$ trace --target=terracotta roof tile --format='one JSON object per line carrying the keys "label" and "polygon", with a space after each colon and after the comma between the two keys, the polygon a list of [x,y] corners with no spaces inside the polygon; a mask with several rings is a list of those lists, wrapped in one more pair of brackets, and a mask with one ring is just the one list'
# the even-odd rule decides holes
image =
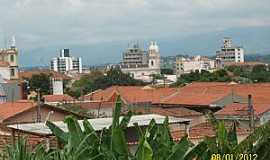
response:
{"label": "terracotta roof tile", "polygon": [[[238,116],[247,117],[248,115],[248,104],[238,103],[233,103],[235,104],[227,105],[224,108],[214,114],[221,116]],[[270,104],[253,104],[254,112],[255,116],[259,117],[262,114],[268,111],[270,111]]]}
{"label": "terracotta roof tile", "polygon": [[115,104],[114,102],[85,102],[87,103],[83,103],[79,104],[81,108],[88,109],[98,109],[99,107],[102,108],[114,108]]}
{"label": "terracotta roof tile", "polygon": [[107,101],[111,101],[115,100],[116,95],[120,95],[123,101],[127,103],[150,103],[155,102],[155,103],[159,102],[160,99],[172,94],[176,92],[178,90],[175,88],[149,88],[138,86],[113,86],[103,90],[98,90],[87,95],[83,97],[86,100],[101,101],[99,100]]}
{"label": "terracotta roof tile", "polygon": [[201,113],[190,109],[184,108],[186,107],[169,108],[153,107],[148,110],[142,108],[138,108],[134,110],[135,112],[140,113],[153,113],[165,116],[182,117],[196,116],[200,116],[204,114]]}
{"label": "terracotta roof tile", "polygon": [[32,101],[18,101],[14,102],[8,102],[0,104],[0,122],[1,122],[20,113],[24,112],[35,107],[36,105],[37,104]]}
{"label": "terracotta roof tile", "polygon": [[254,102],[259,103],[270,103],[270,99],[267,97],[270,97],[270,83],[247,84],[237,84],[218,82],[196,82],[198,83],[193,83],[181,88],[180,88],[178,92],[161,100],[161,103],[166,104],[177,104],[200,105],[210,105],[211,103],[216,101],[228,95],[233,93],[234,94],[245,98],[246,96],[247,98],[250,93],[252,95],[253,99]]}
{"label": "terracotta roof tile", "polygon": [[[189,130],[189,138],[192,139],[202,139],[206,137],[214,137],[216,134],[212,125],[207,122],[206,123],[202,123],[192,127]],[[180,139],[185,136],[185,131],[183,130],[174,130],[176,131],[171,131],[171,132],[173,139]],[[245,128],[239,128],[238,126],[237,130],[237,134],[240,135],[248,135],[249,133],[249,129]]]}
{"label": "terracotta roof tile", "polygon": [[65,94],[63,95],[44,95],[43,97],[45,102],[60,102],[73,101],[74,99],[70,96]]}

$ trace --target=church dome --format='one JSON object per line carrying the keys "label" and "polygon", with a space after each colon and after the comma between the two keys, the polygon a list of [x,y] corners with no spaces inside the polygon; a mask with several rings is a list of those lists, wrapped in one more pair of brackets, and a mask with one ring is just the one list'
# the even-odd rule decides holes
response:
{"label": "church dome", "polygon": [[151,50],[155,50],[153,51],[159,52],[159,48],[156,42],[152,41],[151,41],[148,49]]}

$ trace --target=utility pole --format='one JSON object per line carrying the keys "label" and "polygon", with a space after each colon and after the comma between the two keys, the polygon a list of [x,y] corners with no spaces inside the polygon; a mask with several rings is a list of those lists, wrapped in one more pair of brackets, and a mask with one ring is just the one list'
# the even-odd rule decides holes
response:
{"label": "utility pole", "polygon": [[250,131],[253,131],[255,129],[254,116],[254,110],[252,102],[252,96],[250,95],[248,95],[248,107],[249,119],[249,123]]}
{"label": "utility pole", "polygon": [[40,106],[40,89],[37,89],[37,117],[36,122],[41,122],[41,114],[40,111],[41,113],[40,109],[41,111]]}

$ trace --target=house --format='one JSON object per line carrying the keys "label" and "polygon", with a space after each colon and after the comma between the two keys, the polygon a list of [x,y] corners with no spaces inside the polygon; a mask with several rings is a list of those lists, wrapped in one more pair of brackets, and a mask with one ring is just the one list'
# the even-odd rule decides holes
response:
{"label": "house", "polygon": [[248,95],[252,95],[254,103],[270,103],[270,99],[268,98],[270,95],[270,83],[245,84],[241,84],[224,82],[194,82],[183,87],[179,88],[177,92],[160,100],[160,102],[155,103],[164,106],[176,106],[180,107],[181,106],[191,108],[200,111],[206,111],[208,110],[217,111],[227,105],[235,103],[247,103],[247,99]]}
{"label": "house", "polygon": [[170,95],[176,92],[178,88],[156,88],[149,86],[114,86],[101,90],[97,90],[86,95],[80,98],[86,101],[115,101],[117,96],[120,95],[122,100],[125,105],[130,105],[128,106],[135,105],[148,105],[154,103],[152,102],[157,102],[161,99]]}
{"label": "house", "polygon": [[[109,110],[108,106],[109,102],[116,102],[117,95],[118,96],[120,96],[123,104],[123,111],[132,110],[138,108],[142,108],[146,109],[151,107],[153,102],[157,102],[164,97],[165,97],[172,94],[178,90],[175,88],[156,88],[148,86],[113,86],[103,90],[101,89],[90,93],[80,98],[82,102],[81,104],[90,102],[92,103],[87,106],[94,105],[94,102],[97,103],[96,105],[100,103],[102,108],[104,102],[106,105],[106,112],[109,113],[108,110]],[[111,113],[114,106],[112,104],[110,111]],[[87,108],[91,109],[91,106]]]}
{"label": "house", "polygon": [[[147,127],[153,119],[154,119],[157,124],[163,124],[163,121],[164,123],[166,117],[164,116],[159,115],[155,114],[149,114],[145,115],[136,115],[132,116],[128,125],[125,131],[125,135],[130,148],[132,152],[136,148],[139,140],[138,137],[139,136],[136,131],[135,122],[139,127],[143,129]],[[54,147],[52,146],[48,146],[51,144],[50,139],[54,136],[48,127],[43,123],[29,123],[31,124],[27,124],[9,125],[8,128],[13,131],[12,132],[12,137],[16,136],[18,134],[26,133],[33,136],[39,136],[40,138],[44,138],[48,140],[46,142],[48,147]],[[94,130],[98,133],[100,133],[104,128],[108,128],[107,129],[111,126],[112,122],[112,118],[97,118],[95,119],[88,119],[88,122],[92,125]],[[174,125],[178,126],[182,128],[181,126],[185,126],[186,130],[184,130],[185,134],[188,134],[188,124],[189,126],[191,120],[182,118],[169,117],[168,120],[169,126]],[[67,125],[62,121],[54,121],[53,123],[60,128],[65,131],[68,130]],[[80,120],[78,122],[81,128],[83,128],[83,122],[84,121]],[[120,117],[120,121],[122,118],[124,117]]]}
{"label": "house", "polygon": [[70,103],[74,103],[75,99],[72,97],[66,94],[62,94],[64,95],[43,95],[42,97],[44,101],[45,104],[57,106],[55,105],[58,105]]}
{"label": "house", "polygon": [[[41,104],[39,108],[37,103],[32,101],[26,100],[20,100],[18,101],[12,102],[8,102],[0,104],[0,123],[3,124],[10,124],[29,123],[33,123],[38,121],[43,122],[44,122],[49,114],[50,112],[50,120],[57,121],[59,121],[64,120],[65,116],[72,114],[70,112],[56,108],[52,106],[44,104]],[[75,116],[79,118],[83,118],[82,116],[76,115]]]}
{"label": "house", "polygon": [[[208,122],[204,122],[194,126],[192,126],[189,128],[188,137],[191,142],[195,144],[197,144],[205,139],[205,137],[212,137],[216,136],[216,132],[213,126],[213,125]],[[250,133],[250,130],[246,128],[237,127],[236,130],[237,134],[238,142],[240,142],[246,138]],[[182,130],[175,130],[171,132],[171,134],[174,140],[181,140],[181,138],[185,136],[185,132]],[[228,125],[226,126],[224,126],[228,129],[232,126]]]}
{"label": "house", "polygon": [[[237,121],[240,127],[249,128],[250,122],[250,112],[247,103],[234,103],[230,105],[227,105],[222,109],[219,111],[215,113],[216,118],[230,124]],[[270,120],[270,106],[269,102],[268,104],[254,103],[256,104],[252,104],[254,111],[254,119],[255,127],[262,125]]]}
{"label": "house", "polygon": [[88,113],[89,113],[95,117],[112,117],[113,113],[114,105],[115,107],[115,102],[103,102],[99,101],[101,102],[88,102],[82,103],[78,103],[76,104],[80,106],[79,107],[88,111]]}

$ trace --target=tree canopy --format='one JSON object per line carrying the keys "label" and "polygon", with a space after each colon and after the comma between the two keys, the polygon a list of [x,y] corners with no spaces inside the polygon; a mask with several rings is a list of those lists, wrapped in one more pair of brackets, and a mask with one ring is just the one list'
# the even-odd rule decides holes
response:
{"label": "tree canopy", "polygon": [[90,74],[82,76],[81,78],[73,83],[72,88],[69,89],[68,92],[71,96],[78,97],[82,95],[80,94],[85,94],[98,89],[103,89],[114,85],[125,86],[130,85],[134,86],[139,85],[144,85],[145,83],[139,80],[137,80],[132,77],[128,74],[123,73],[120,69],[116,68],[112,69],[111,69],[105,74],[102,73],[102,72],[95,70],[90,73]]}

